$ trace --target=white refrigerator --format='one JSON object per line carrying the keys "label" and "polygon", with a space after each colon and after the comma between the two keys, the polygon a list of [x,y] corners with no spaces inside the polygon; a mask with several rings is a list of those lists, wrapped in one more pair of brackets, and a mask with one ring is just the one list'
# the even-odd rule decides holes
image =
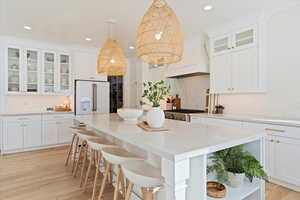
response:
{"label": "white refrigerator", "polygon": [[108,114],[110,110],[109,108],[110,102],[109,98],[110,94],[109,88],[109,82],[100,81],[84,80],[75,80],[75,84],[74,107],[75,115],[99,114]]}

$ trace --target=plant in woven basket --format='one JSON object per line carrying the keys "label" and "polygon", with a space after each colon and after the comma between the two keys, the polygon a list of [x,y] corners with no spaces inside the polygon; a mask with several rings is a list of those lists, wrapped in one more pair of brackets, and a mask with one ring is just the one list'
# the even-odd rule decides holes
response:
{"label": "plant in woven basket", "polygon": [[207,172],[210,173],[216,172],[217,179],[220,183],[224,183],[228,182],[229,178],[228,172],[235,174],[245,174],[248,179],[252,182],[254,177],[261,179],[267,180],[267,175],[263,169],[263,168],[257,159],[253,155],[248,152],[243,150],[243,145],[238,146],[223,150],[214,153],[210,158],[213,164],[210,166],[208,166]]}
{"label": "plant in woven basket", "polygon": [[[144,92],[142,98],[146,98],[148,101],[152,103],[152,107],[160,107],[160,101],[164,99],[165,96],[169,94],[171,87],[162,80],[161,81],[155,82],[147,82],[143,83],[145,90],[144,88]],[[140,103],[144,104],[146,103],[142,102]]]}

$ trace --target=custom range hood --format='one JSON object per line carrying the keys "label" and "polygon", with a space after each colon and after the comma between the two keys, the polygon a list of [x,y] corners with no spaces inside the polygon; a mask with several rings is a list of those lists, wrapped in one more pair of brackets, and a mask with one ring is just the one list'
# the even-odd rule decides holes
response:
{"label": "custom range hood", "polygon": [[208,75],[210,71],[209,70],[209,66],[207,44],[205,35],[201,35],[186,41],[185,44],[183,58],[181,62],[172,65],[166,66],[165,75],[166,78],[184,78],[194,76]]}

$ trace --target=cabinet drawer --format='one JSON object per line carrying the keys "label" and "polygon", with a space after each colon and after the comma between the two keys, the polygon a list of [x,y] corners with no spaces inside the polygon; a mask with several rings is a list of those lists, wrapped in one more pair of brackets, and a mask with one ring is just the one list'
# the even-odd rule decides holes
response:
{"label": "cabinet drawer", "polygon": [[273,125],[254,123],[244,122],[243,125],[245,128],[249,128],[253,130],[260,131],[263,133],[266,133],[270,135],[285,137],[300,139],[300,128],[295,127],[281,126],[277,125]]}
{"label": "cabinet drawer", "polygon": [[75,116],[72,114],[51,114],[47,115],[43,115],[43,119],[44,121],[53,120],[58,120],[67,119],[71,119]]}
{"label": "cabinet drawer", "polygon": [[9,122],[21,122],[36,121],[40,121],[41,119],[41,115],[19,115],[17,116],[6,116],[2,119],[4,119],[4,121]]}

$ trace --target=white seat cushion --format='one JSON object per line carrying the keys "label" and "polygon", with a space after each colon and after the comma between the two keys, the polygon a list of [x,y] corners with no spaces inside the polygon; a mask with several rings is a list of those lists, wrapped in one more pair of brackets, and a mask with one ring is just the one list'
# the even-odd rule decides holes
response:
{"label": "white seat cushion", "polygon": [[163,182],[163,178],[161,175],[161,170],[157,168],[156,168],[144,161],[129,161],[122,164],[122,168],[125,176],[132,183],[141,187],[150,187],[150,188],[159,186],[164,183]]}
{"label": "white seat cushion", "polygon": [[136,155],[125,150],[125,149],[117,147],[106,147],[102,149],[102,154],[103,156],[109,163],[118,165],[131,160],[144,160],[140,157],[139,157]]}

